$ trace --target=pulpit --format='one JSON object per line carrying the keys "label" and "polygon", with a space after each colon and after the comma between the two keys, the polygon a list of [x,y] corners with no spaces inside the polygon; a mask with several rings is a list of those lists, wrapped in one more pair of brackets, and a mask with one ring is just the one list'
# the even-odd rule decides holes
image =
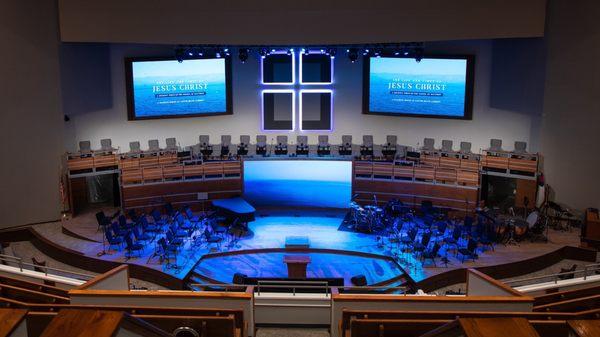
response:
{"label": "pulpit", "polygon": [[288,278],[306,278],[307,276],[306,272],[308,263],[312,262],[311,261],[310,257],[306,255],[284,255],[284,261],[287,265],[288,273]]}

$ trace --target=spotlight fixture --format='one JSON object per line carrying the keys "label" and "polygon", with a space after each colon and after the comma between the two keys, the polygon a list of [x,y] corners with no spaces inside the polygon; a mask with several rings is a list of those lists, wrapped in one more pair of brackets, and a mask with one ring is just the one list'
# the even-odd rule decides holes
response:
{"label": "spotlight fixture", "polygon": [[332,58],[336,56],[337,50],[336,48],[329,48],[328,51],[328,53]]}
{"label": "spotlight fixture", "polygon": [[262,58],[266,57],[267,53],[268,55],[268,50],[265,48],[260,48],[259,50],[259,54]]}
{"label": "spotlight fixture", "polygon": [[368,55],[370,51],[368,50],[370,49],[364,49],[363,52],[363,56],[364,56]]}
{"label": "spotlight fixture", "polygon": [[417,63],[421,62],[421,61],[424,57],[424,49],[422,48],[416,48],[415,51],[415,60]]}
{"label": "spotlight fixture", "polygon": [[249,49],[247,48],[240,48],[238,52],[238,56],[240,61],[243,63],[245,63],[247,60],[249,56]]}
{"label": "spotlight fixture", "polygon": [[359,55],[358,54],[358,49],[354,48],[349,48],[351,49],[347,49],[348,57],[351,62],[351,63],[355,63],[358,59]]}
{"label": "spotlight fixture", "polygon": [[179,48],[175,50],[175,56],[176,60],[180,63],[182,63],[184,58],[184,50],[180,48]]}

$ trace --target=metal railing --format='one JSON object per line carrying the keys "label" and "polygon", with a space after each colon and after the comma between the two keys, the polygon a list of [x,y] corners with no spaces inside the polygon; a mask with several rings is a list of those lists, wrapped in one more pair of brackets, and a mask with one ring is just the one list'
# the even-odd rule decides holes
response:
{"label": "metal railing", "polygon": [[261,291],[261,287],[267,288],[292,289],[292,295],[296,297],[297,289],[299,289],[325,290],[326,297],[330,295],[332,287],[328,285],[328,282],[324,281],[283,281],[285,280],[278,281],[258,280],[255,290],[260,297]]}
{"label": "metal railing", "polygon": [[[59,272],[59,273],[76,276],[72,278],[81,280],[86,281],[94,277],[93,275],[82,273],[56,268],[45,266],[37,265],[32,263],[24,262],[23,259],[15,256],[0,254],[0,262],[10,266],[11,263],[17,265],[21,272],[25,269],[31,270],[35,270],[35,268],[41,269],[46,276],[50,275],[55,276],[65,276],[54,273],[49,273],[49,271]],[[31,269],[25,268],[27,267],[31,267]]]}
{"label": "metal railing", "polygon": [[[341,292],[345,292],[350,291],[354,293],[372,293],[372,291],[383,291],[391,293],[396,292],[406,293],[409,288],[405,286],[329,286],[326,281],[288,281],[284,280],[278,281],[274,281],[260,280],[255,287],[255,291],[260,295],[262,286],[264,293],[264,288],[287,289],[291,289],[291,293],[295,296],[297,292],[296,289],[317,290],[324,290],[327,295],[331,294],[333,288],[337,288]],[[188,285],[195,291],[205,290],[209,288],[213,288],[209,290],[230,292],[237,291],[244,291],[250,285],[228,284],[202,283],[192,283]],[[193,289],[195,288],[199,288],[199,290]]]}
{"label": "metal railing", "polygon": [[[556,284],[561,280],[566,279],[560,276],[568,276],[573,275],[573,278],[583,276],[583,280],[587,280],[588,276],[595,275],[597,271],[600,271],[600,264],[590,264],[584,266],[583,269],[577,269],[577,270],[558,273],[546,275],[531,277],[513,280],[504,281],[504,283],[514,288],[515,284],[519,284],[519,286],[523,286],[532,284],[541,283],[540,279],[541,280],[545,280],[549,279]],[[527,283],[525,284],[520,284],[521,283]]]}

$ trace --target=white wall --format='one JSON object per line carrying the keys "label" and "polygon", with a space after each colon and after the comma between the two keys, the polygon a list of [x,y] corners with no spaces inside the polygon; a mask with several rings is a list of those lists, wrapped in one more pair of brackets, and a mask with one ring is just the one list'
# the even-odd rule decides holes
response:
{"label": "white wall", "polygon": [[[473,142],[473,149],[486,148],[491,137],[503,139],[508,149],[512,149],[515,140],[529,141],[532,127],[532,116],[541,112],[520,112],[497,109],[490,106],[490,92],[492,83],[493,41],[489,40],[430,43],[426,45],[428,53],[476,54],[474,109],[472,121],[415,118],[366,115],[362,114],[362,63],[351,64],[342,49],[335,60],[334,131],[329,135],[332,143],[340,142],[343,134],[352,134],[356,143],[361,143],[363,134],[374,134],[376,143],[383,143],[387,134],[398,135],[400,144],[416,146],[425,137],[434,137],[440,145],[442,139],[453,139],[457,148],[459,142],[464,140]],[[253,137],[260,132],[260,85],[257,55],[253,55],[245,64],[240,63],[234,51],[233,58],[233,115],[163,120],[139,121],[127,121],[124,66],[123,57],[135,56],[172,55],[172,47],[124,44],[111,44],[110,49],[110,66],[106,65],[106,71],[110,71],[112,87],[112,107],[87,111],[67,111],[72,120],[67,125],[66,147],[70,150],[76,150],[78,140],[91,140],[94,147],[98,147],[101,138],[112,138],[113,144],[127,150],[129,141],[140,140],[144,149],[149,139],[158,138],[164,147],[164,138],[175,136],[181,145],[190,145],[198,143],[198,134],[209,134],[212,142],[219,143],[221,134],[232,134],[234,143],[238,141],[240,134],[248,134]],[[87,66],[85,57],[78,57],[71,64],[76,67]],[[308,133],[310,142],[316,143],[317,133]],[[65,107],[69,100],[82,98],[65,97]],[[91,78],[72,79],[83,81]],[[297,132],[290,134],[294,139]]]}

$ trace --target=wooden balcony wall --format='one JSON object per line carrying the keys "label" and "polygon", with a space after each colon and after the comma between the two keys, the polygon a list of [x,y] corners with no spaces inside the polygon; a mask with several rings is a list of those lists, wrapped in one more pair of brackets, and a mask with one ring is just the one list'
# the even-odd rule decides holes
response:
{"label": "wooden balcony wall", "polygon": [[[241,179],[242,168],[241,167],[241,162],[237,161],[229,162],[208,162],[188,165],[179,163],[163,165],[164,166],[141,166],[137,168],[133,165],[129,168],[121,170],[122,185],[127,185],[145,183],[159,183],[180,180],[226,179],[233,178]],[[128,161],[128,165],[132,163]]]}
{"label": "wooden balcony wall", "polygon": [[404,165],[396,164],[389,162],[379,162],[357,161],[353,162],[353,177],[356,179],[392,180],[413,181],[426,182],[440,184],[452,184],[464,186],[475,187],[479,187],[479,171],[471,169],[472,162],[465,166],[465,169],[461,168],[461,160],[457,158],[453,158],[457,161],[445,161],[449,163],[453,165],[438,166],[420,165],[414,166],[408,162]]}

